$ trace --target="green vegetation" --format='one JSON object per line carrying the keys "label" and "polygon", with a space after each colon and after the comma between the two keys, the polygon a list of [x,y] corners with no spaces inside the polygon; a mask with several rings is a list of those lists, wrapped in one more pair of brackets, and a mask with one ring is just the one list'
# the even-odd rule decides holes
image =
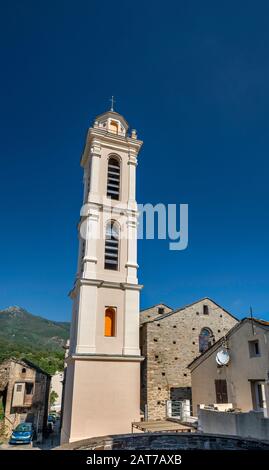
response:
{"label": "green vegetation", "polygon": [[16,358],[24,358],[36,364],[51,375],[57,371],[63,370],[64,360],[64,351],[63,347],[69,336],[69,323],[51,321],[31,314],[20,307],[9,307],[8,309],[0,311],[0,362],[7,358],[13,357]]}
{"label": "green vegetation", "polygon": [[4,408],[3,406],[2,397],[0,397],[0,421],[3,420],[4,416]]}
{"label": "green vegetation", "polygon": [[58,398],[58,396],[57,391],[56,393],[53,389],[50,394],[49,405],[50,403],[50,408],[53,407],[56,402]]}
{"label": "green vegetation", "polygon": [[2,401],[2,396],[0,399],[0,445],[7,439],[8,435],[8,431],[6,425],[5,427],[4,418],[4,409]]}

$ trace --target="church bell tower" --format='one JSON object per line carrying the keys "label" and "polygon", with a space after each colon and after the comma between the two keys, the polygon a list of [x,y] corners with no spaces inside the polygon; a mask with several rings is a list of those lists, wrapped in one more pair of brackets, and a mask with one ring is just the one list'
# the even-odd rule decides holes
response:
{"label": "church bell tower", "polygon": [[128,124],[122,115],[114,112],[113,108],[109,111],[97,116],[93,125],[88,132],[81,162],[84,172],[84,198],[79,225],[79,251],[76,281],[70,295],[73,301],[70,346],[66,370],[63,419],[61,439],[63,443],[103,435],[127,433],[131,432],[131,422],[139,420],[140,410],[140,367],[141,357],[139,347],[139,299],[141,287],[138,283],[137,274],[137,228],[136,175],[137,157],[142,145],[134,130],[129,133]]}

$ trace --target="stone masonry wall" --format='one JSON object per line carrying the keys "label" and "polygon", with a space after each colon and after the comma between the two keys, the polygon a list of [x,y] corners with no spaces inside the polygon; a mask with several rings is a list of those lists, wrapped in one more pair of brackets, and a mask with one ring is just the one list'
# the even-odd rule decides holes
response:
{"label": "stone masonry wall", "polygon": [[[210,328],[216,341],[223,336],[236,324],[237,320],[222,308],[209,299],[204,299],[191,305],[167,315],[158,317],[143,324],[141,328],[141,351],[146,360],[142,363],[141,380],[141,405],[143,410],[147,403],[148,419],[164,419],[166,415],[166,400],[179,400],[191,397],[191,379],[190,372],[187,368],[188,364],[196,357],[200,355],[199,348],[199,336],[201,329],[205,327]],[[203,305],[208,305],[208,314],[204,314]]]}
{"label": "stone masonry wall", "polygon": [[[29,366],[22,361],[17,361],[12,359],[2,363],[0,366],[0,377],[4,377],[4,372],[8,372],[8,378],[5,374],[5,386],[7,387],[5,409],[5,423],[10,432],[16,425],[25,420],[33,421],[35,428],[37,432],[42,432],[44,426],[47,420],[47,412],[49,396],[49,390],[50,380],[46,375]],[[12,408],[12,404],[15,382],[30,382],[34,384],[32,402],[30,406]]]}
{"label": "stone masonry wall", "polygon": [[151,320],[153,320],[156,318],[161,316],[159,312],[159,309],[163,309],[163,312],[166,313],[173,311],[174,310],[170,307],[164,304],[160,303],[152,307],[140,311],[140,325]]}
{"label": "stone masonry wall", "polygon": [[[140,328],[140,347],[142,354],[144,358],[143,364],[141,367],[141,388],[140,392],[141,396],[141,408],[144,409],[147,402],[147,332],[147,328]],[[173,309],[162,303],[146,309],[141,311],[140,312],[140,326],[147,322],[156,318],[161,317],[160,310],[161,308],[165,314],[172,311]]]}

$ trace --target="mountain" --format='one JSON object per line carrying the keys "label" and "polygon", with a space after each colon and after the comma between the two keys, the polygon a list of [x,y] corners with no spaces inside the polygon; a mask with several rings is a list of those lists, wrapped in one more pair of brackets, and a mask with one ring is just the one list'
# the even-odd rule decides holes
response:
{"label": "mountain", "polygon": [[70,323],[66,322],[58,322],[46,319],[32,314],[20,307],[12,306],[0,311],[0,361],[8,357],[24,357],[31,360],[50,373],[54,373],[57,368],[61,370],[63,366],[64,351],[63,347],[69,336]]}

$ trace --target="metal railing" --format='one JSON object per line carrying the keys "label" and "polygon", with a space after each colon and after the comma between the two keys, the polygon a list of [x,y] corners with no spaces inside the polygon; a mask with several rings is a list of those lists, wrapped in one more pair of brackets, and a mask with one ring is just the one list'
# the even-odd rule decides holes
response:
{"label": "metal railing", "polygon": [[166,405],[166,416],[169,418],[174,418],[182,420],[180,421],[184,421],[186,420],[190,417],[191,413],[191,407],[190,400],[180,400],[182,401],[176,400],[167,400]]}

